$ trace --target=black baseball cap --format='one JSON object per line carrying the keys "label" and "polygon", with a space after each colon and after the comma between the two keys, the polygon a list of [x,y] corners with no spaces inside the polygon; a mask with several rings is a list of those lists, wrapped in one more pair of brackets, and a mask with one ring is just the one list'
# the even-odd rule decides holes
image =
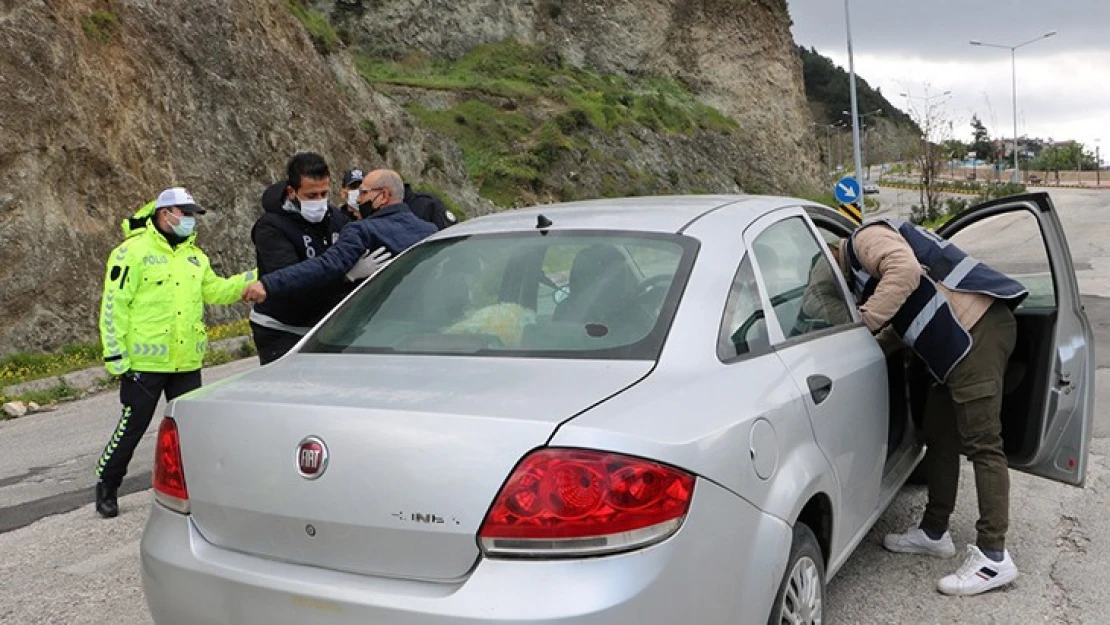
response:
{"label": "black baseball cap", "polygon": [[351,169],[344,173],[342,181],[342,187],[350,187],[352,184],[361,183],[364,178],[364,172],[360,169]]}

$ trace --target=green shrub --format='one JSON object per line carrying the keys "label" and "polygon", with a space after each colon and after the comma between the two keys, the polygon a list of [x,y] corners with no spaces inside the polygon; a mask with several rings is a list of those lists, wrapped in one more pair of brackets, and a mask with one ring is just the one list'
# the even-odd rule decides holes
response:
{"label": "green shrub", "polygon": [[112,12],[107,10],[99,9],[81,19],[81,25],[83,30],[87,36],[101,43],[105,43],[113,39],[118,34],[120,25],[117,16]]}

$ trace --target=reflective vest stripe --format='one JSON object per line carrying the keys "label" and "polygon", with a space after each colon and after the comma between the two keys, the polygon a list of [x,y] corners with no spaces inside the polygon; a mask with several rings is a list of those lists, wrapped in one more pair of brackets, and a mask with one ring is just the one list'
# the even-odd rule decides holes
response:
{"label": "reflective vest stripe", "polygon": [[904,332],[903,337],[906,342],[912,345],[917,341],[922,332],[933,318],[943,307],[948,306],[947,300],[942,292],[937,291],[929,301],[922,307]]}
{"label": "reflective vest stripe", "polygon": [[943,280],[941,284],[950,289],[955,289],[980,262],[970,256],[966,256],[953,268]]}

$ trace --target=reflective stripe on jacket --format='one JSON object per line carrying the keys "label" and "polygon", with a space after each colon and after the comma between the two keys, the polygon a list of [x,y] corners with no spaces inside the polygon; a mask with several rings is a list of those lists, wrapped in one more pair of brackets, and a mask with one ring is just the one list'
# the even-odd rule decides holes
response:
{"label": "reflective stripe on jacket", "polygon": [[864,304],[876,290],[882,277],[871,275],[860,261],[855,249],[857,234],[865,228],[878,223],[885,223],[898,232],[910,247],[923,272],[919,283],[888,323],[892,329],[924,362],[932,375],[943,383],[951,371],[966,355],[972,345],[970,333],[959,322],[944,292],[936,287],[938,283],[955,292],[978,293],[1005,301],[1013,309],[1029,294],[1023,285],[977,260],[935,234],[911,223],[890,219],[869,221],[849,238],[845,247],[850,271],[849,281],[859,304]]}
{"label": "reflective stripe on jacket", "polygon": [[174,248],[154,226],[140,229],[112,251],[107,264],[100,314],[100,329],[105,365],[109,373],[118,375],[131,370],[143,372],[170,372],[198,370],[201,366],[207,346],[206,328],[203,321],[204,304],[230,304],[238,301],[243,291],[256,278],[253,270],[224,279],[212,271],[208,257],[194,244],[195,234]]}

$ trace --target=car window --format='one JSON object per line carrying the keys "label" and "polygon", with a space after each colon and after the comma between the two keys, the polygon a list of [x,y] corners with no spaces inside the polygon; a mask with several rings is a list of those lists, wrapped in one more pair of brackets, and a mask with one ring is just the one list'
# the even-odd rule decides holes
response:
{"label": "car window", "polygon": [[718,338],[718,357],[725,362],[768,349],[770,345],[766,322],[758,288],[750,256],[744,257],[730,290]]}
{"label": "car window", "polygon": [[477,354],[482,355],[654,359],[660,349],[698,245],[691,239],[677,235],[596,232],[540,234],[529,232],[452,238],[422,243],[390,264],[318,329],[302,351],[323,352]]}
{"label": "car window", "polygon": [[977,259],[1019,281],[1029,290],[1029,296],[1020,304],[1019,309],[1052,309],[1057,307],[1056,290],[1047,250],[1039,223],[1033,214],[1025,210],[1021,210],[988,217],[963,228],[951,237],[951,241],[962,250]]}
{"label": "car window", "polygon": [[849,304],[831,265],[817,240],[801,217],[792,217],[779,222],[767,228],[753,241],[752,248],[776,318],[786,339],[852,322]]}
{"label": "car window", "polygon": [[824,242],[828,245],[833,246],[839,245],[839,243],[842,239],[847,237],[847,234],[842,234],[821,223],[814,223]]}

